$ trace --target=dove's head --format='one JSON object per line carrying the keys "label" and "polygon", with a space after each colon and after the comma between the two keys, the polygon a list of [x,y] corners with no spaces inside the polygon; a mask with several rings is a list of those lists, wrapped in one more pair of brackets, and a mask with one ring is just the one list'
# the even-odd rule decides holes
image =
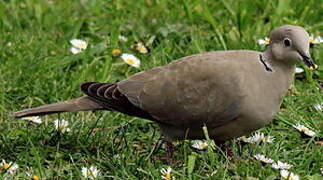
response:
{"label": "dove's head", "polygon": [[309,34],[302,27],[290,25],[284,25],[273,30],[270,35],[270,43],[268,48],[270,48],[271,54],[274,60],[279,61],[284,61],[284,63],[290,64],[294,65],[297,61],[302,61],[311,69],[316,69],[317,67],[311,57],[309,51]]}

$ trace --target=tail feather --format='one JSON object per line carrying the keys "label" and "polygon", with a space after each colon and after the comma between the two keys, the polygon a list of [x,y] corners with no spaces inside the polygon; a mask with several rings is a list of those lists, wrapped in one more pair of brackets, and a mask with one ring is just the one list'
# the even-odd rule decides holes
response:
{"label": "tail feather", "polygon": [[97,110],[104,109],[104,108],[88,96],[83,96],[81,97],[61,102],[56,103],[33,108],[29,109],[27,109],[12,113],[13,118],[20,118],[24,117],[33,116],[43,115],[56,113],[65,112],[75,112],[80,111]]}

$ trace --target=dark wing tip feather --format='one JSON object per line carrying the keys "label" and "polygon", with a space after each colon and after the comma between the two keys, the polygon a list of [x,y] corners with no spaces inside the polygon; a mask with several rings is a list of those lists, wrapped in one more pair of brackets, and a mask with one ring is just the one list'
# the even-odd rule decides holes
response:
{"label": "dark wing tip feather", "polygon": [[98,90],[102,85],[102,83],[92,83],[88,88],[88,94],[91,96],[97,96],[97,92]]}
{"label": "dark wing tip feather", "polygon": [[97,93],[98,96],[102,98],[106,98],[104,96],[104,94],[107,89],[108,88],[114,84],[107,84],[109,83],[105,84],[98,88]]}
{"label": "dark wing tip feather", "polygon": [[93,98],[98,103],[104,107],[108,109],[112,109],[129,115],[140,117],[147,119],[153,119],[148,112],[146,112],[138,107],[134,105],[128,100],[126,96],[119,91],[117,87],[118,87],[117,83],[106,83],[90,82],[86,82],[81,85],[81,91],[83,92],[91,98]]}
{"label": "dark wing tip feather", "polygon": [[110,86],[106,89],[104,93],[104,97],[108,99],[113,99],[112,96],[112,92],[113,94],[114,89],[118,89],[116,87],[116,85],[111,85],[113,86]]}
{"label": "dark wing tip feather", "polygon": [[115,87],[112,93],[112,98],[116,100],[121,99],[119,98],[123,97],[123,93],[122,95],[119,90],[116,88]]}
{"label": "dark wing tip feather", "polygon": [[86,82],[82,84],[81,87],[81,91],[85,93],[86,94],[88,94],[88,90],[91,85],[95,83],[98,83],[96,82]]}

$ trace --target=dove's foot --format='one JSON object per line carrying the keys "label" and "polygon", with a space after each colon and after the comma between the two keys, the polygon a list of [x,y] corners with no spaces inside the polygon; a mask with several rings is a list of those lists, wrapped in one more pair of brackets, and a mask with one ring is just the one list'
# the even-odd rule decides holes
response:
{"label": "dove's foot", "polygon": [[152,157],[153,160],[164,160],[168,162],[168,163],[172,163],[173,161],[172,162],[172,158],[174,151],[174,147],[171,141],[164,141],[166,150],[166,154],[164,155],[157,155]]}
{"label": "dove's foot", "polygon": [[234,153],[233,153],[232,149],[223,143],[216,143],[216,144],[221,150],[221,152],[222,150],[224,154],[230,158],[234,157]]}

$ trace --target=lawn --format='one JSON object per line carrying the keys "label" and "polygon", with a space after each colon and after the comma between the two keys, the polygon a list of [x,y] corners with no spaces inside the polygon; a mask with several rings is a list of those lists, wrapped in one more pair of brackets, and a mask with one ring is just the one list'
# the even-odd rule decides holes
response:
{"label": "lawn", "polygon": [[[37,124],[24,120],[10,118],[10,112],[81,96],[79,86],[86,81],[116,82],[141,71],[165,64],[183,56],[215,50],[239,49],[264,50],[256,41],[267,36],[272,29],[284,24],[290,24],[302,26],[313,35],[323,35],[323,0],[283,0],[279,1],[251,0],[219,0],[215,1],[197,0],[141,0],[137,1],[107,0],[71,0],[65,1],[43,0],[5,0],[0,2],[0,155],[0,161],[4,160],[16,163],[19,167],[12,176],[0,167],[0,177],[11,179],[31,179],[26,173],[36,175],[42,179],[83,179],[81,167],[96,166],[100,171],[99,179],[161,179],[161,168],[172,167],[172,176],[178,179],[250,179],[281,179],[279,171],[261,163],[252,156],[256,154],[263,154],[275,160],[279,160],[293,165],[290,171],[298,175],[303,179],[316,180],[323,179],[320,169],[323,165],[323,146],[319,144],[323,137],[323,111],[317,110],[313,107],[323,102],[323,44],[314,45],[311,49],[311,55],[320,67],[319,71],[311,72],[302,64],[297,65],[306,71],[296,76],[294,86],[284,99],[281,110],[270,124],[258,131],[267,135],[274,136],[275,140],[271,143],[247,144],[235,139],[225,143],[233,152],[233,157],[227,156],[218,148],[210,147],[205,151],[192,150],[190,141],[176,142],[172,163],[152,159],[155,155],[165,155],[165,147],[159,147],[161,135],[156,123],[114,112],[91,112],[67,113],[42,117],[43,124]],[[123,52],[133,54],[141,60],[141,68],[135,68],[125,64],[121,58],[112,56],[112,51],[116,47]],[[69,41],[76,38],[83,39],[88,43],[87,49],[75,55],[70,52],[71,45]],[[316,137],[305,137],[292,126],[298,123],[302,124],[316,131]],[[57,132],[52,121],[57,119],[68,121],[71,131],[63,133]],[[143,42],[147,47],[150,53],[142,54],[130,48],[136,42]],[[119,41],[119,34],[128,37],[128,42]]]}

